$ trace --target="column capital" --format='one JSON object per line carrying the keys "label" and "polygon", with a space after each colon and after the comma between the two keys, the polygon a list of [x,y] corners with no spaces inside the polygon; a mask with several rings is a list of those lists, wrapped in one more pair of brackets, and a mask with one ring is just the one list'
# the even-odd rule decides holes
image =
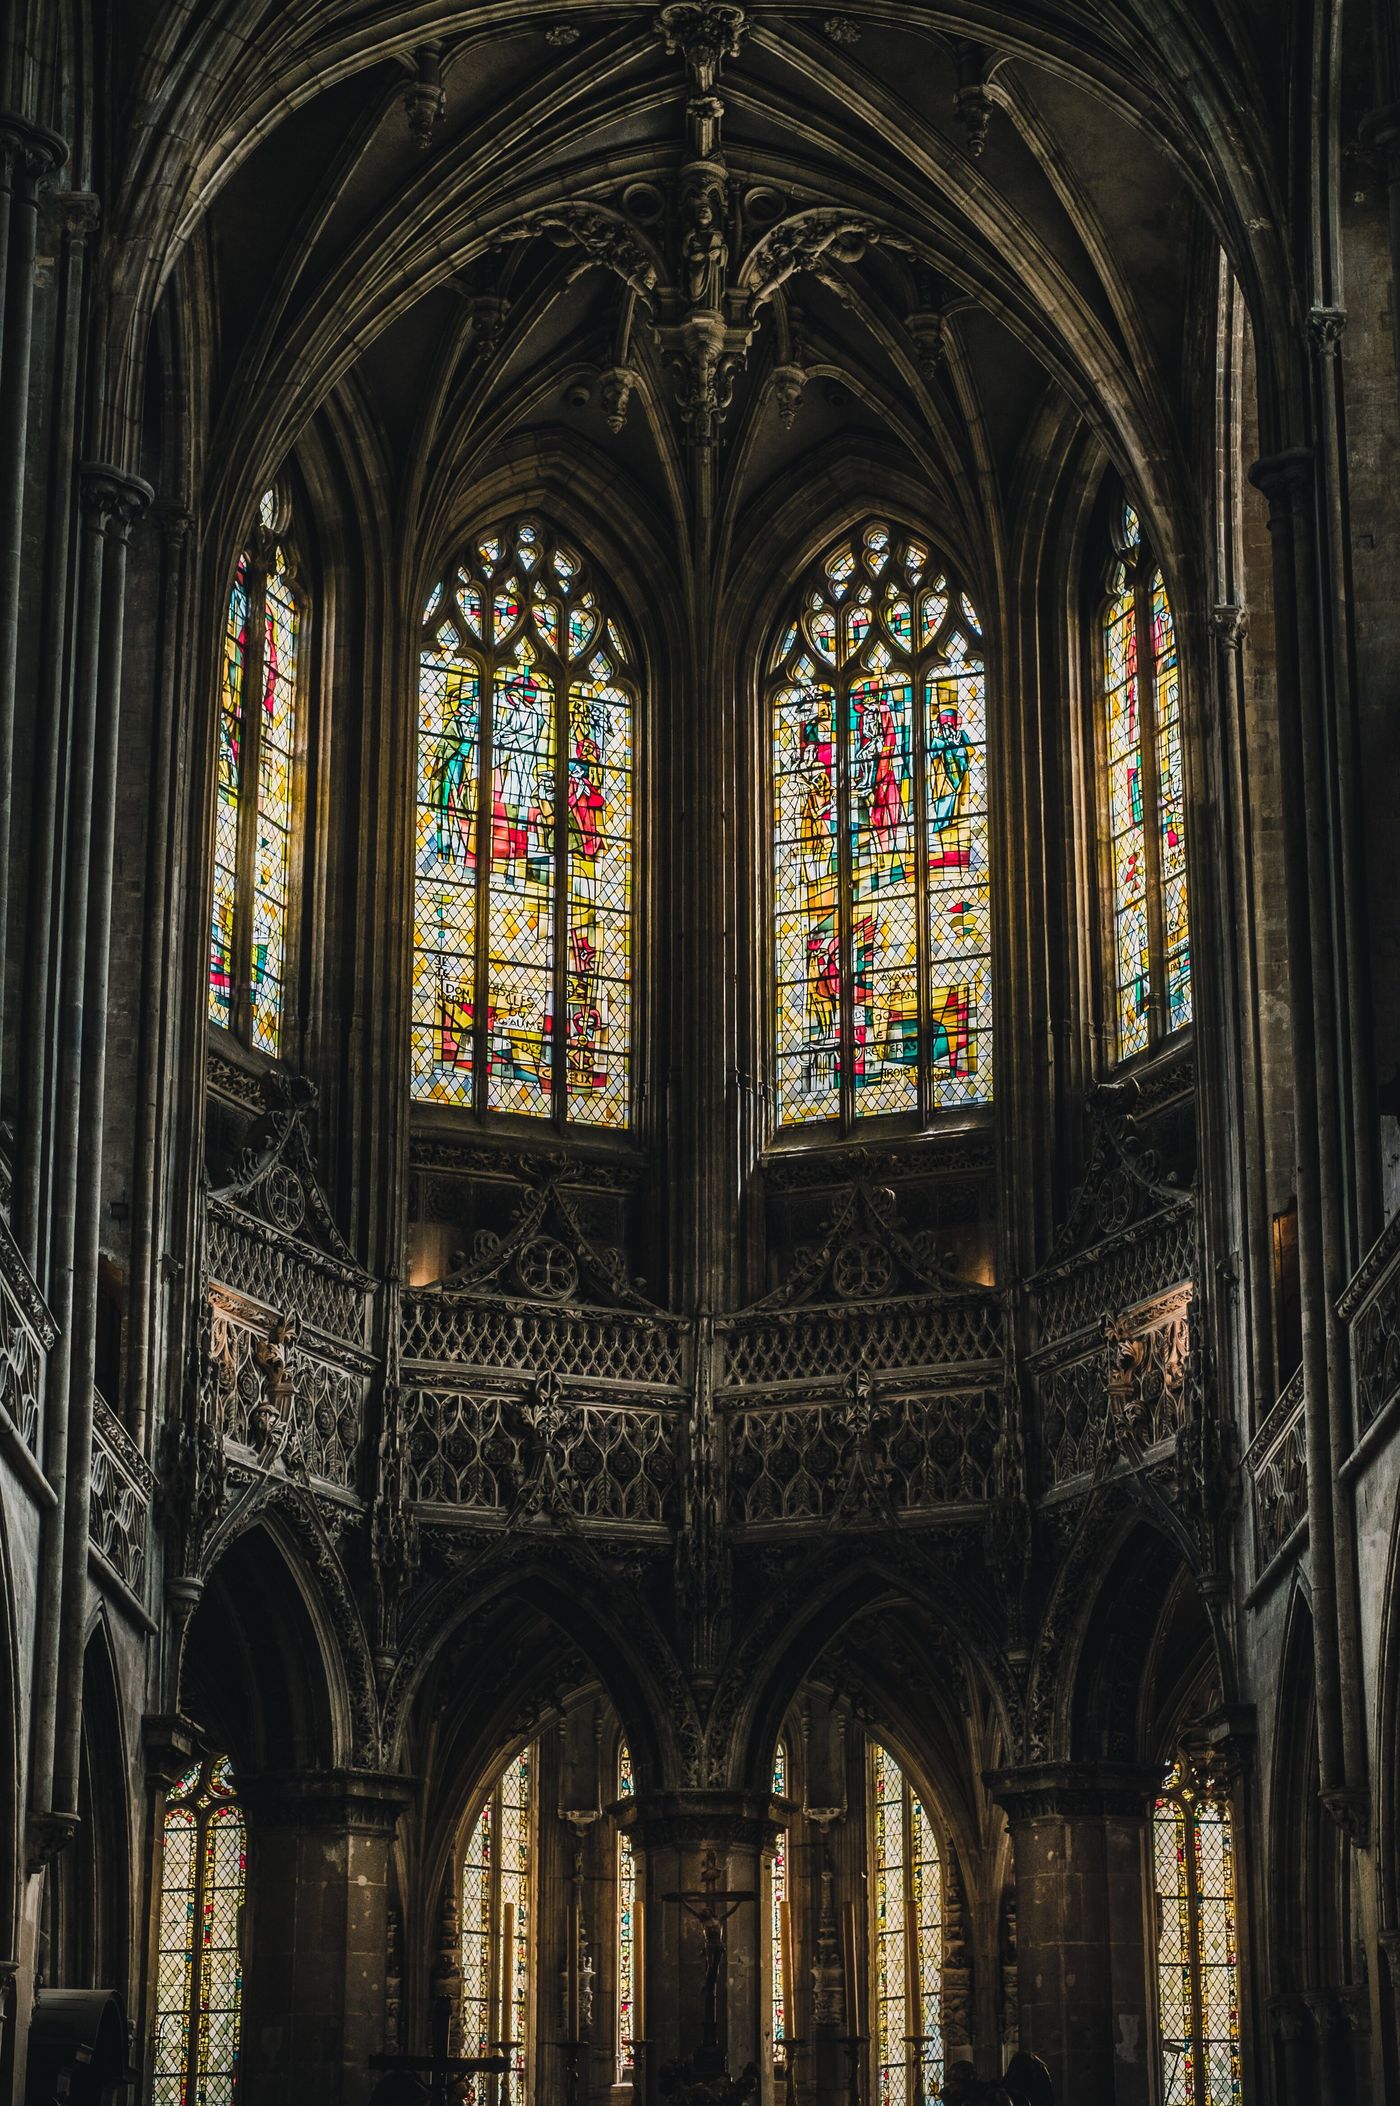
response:
{"label": "column capital", "polygon": [[85,516],[103,534],[114,526],[124,537],[154,499],[152,487],[141,478],[108,464],[83,461],[79,467],[79,494]]}
{"label": "column capital", "polygon": [[767,1849],[773,1847],[782,1822],[775,1817],[773,1796],[767,1792],[714,1789],[691,1789],[674,1791],[656,1791],[631,1797],[617,1810],[620,1824],[642,1850],[655,1847]]}
{"label": "column capital", "polygon": [[346,1768],[320,1772],[285,1771],[238,1775],[238,1792],[254,1828],[339,1830],[365,1835],[392,1836],[399,1817],[416,1796],[418,1780],[395,1773]]}
{"label": "column capital", "polygon": [[47,194],[46,210],[65,238],[77,245],[84,244],[97,233],[101,222],[101,200],[96,192],[85,190],[57,190]]}
{"label": "column capital", "polygon": [[194,514],[176,499],[156,498],[151,507],[151,520],[169,547],[177,548],[183,544],[194,524]]}
{"label": "column capital", "polygon": [[1004,1808],[1013,1826],[1039,1819],[1113,1816],[1142,1817],[1163,1783],[1161,1767],[1109,1762],[1046,1762],[1007,1767],[982,1773],[992,1797]]}
{"label": "column capital", "polygon": [[1272,509],[1285,505],[1292,496],[1310,487],[1313,473],[1313,455],[1310,447],[1300,445],[1284,449],[1278,453],[1258,458],[1248,470],[1248,480],[1266,496]]}
{"label": "column capital", "polygon": [[1208,617],[1210,629],[1217,640],[1225,649],[1233,651],[1241,649],[1247,637],[1249,622],[1249,609],[1240,602],[1220,602],[1212,606]]}
{"label": "column capital", "polygon": [[1307,333],[1314,346],[1324,358],[1335,355],[1347,323],[1347,309],[1331,305],[1314,305],[1309,311],[1306,322]]}
{"label": "column capital", "polygon": [[67,160],[69,151],[68,142],[59,134],[12,111],[0,111],[0,155],[17,163],[31,179],[36,181],[62,167]]}
{"label": "column capital", "polygon": [[1303,1998],[1294,1992],[1272,1996],[1267,2001],[1273,2033],[1284,2042],[1294,2042],[1304,2037],[1308,2029],[1308,2017]]}
{"label": "column capital", "polygon": [[145,1715],[142,1722],[142,1737],[148,1781],[167,1790],[195,1759],[199,1748],[198,1731],[192,1721],[177,1713],[152,1714]]}
{"label": "column capital", "polygon": [[1362,117],[1358,129],[1360,142],[1367,151],[1373,153],[1386,164],[1387,173],[1392,176],[1400,175],[1400,102],[1379,106]]}

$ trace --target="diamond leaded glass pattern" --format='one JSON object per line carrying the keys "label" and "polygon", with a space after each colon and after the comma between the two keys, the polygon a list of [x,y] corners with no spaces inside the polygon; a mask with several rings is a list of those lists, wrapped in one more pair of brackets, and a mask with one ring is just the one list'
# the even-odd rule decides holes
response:
{"label": "diamond leaded glass pattern", "polygon": [[[778,1830],[773,1854],[770,1884],[770,1916],[772,1983],[771,2032],[775,2051],[788,2038],[793,2020],[784,2003],[783,1904],[788,1894],[788,1862],[789,1836],[786,1827]],[[771,1788],[775,1796],[786,1797],[788,1759],[786,1743],[779,1739],[775,1750]]]}
{"label": "diamond leaded glass pattern", "polygon": [[207,1009],[210,1021],[246,1036],[257,1049],[277,1057],[282,1048],[291,888],[299,644],[303,609],[290,575],[287,550],[275,530],[279,506],[271,490],[260,503],[257,548],[245,550],[237,560],[224,628],[216,774]]}
{"label": "diamond leaded glass pattern", "polygon": [[971,601],[922,542],[873,520],[828,553],[807,578],[771,661],[768,697],[773,810],[775,1080],[779,1123],[790,1126],[879,1115],[914,1115],[990,1101],[992,1091],[990,878],[985,681],[980,620]]}
{"label": "diamond leaded glass pattern", "polygon": [[1155,1888],[1158,2021],[1164,2106],[1241,2106],[1241,2090],[1235,1878],[1231,1817],[1225,1796],[1185,1756],[1171,1768],[1155,1807],[1153,1830]]}
{"label": "diamond leaded glass pattern", "polygon": [[[635,2036],[635,1929],[637,1897],[636,1860],[630,1836],[619,1829],[617,1869],[617,2065],[619,2082],[630,2080],[633,2068],[632,2042]],[[629,1749],[624,1741],[618,1751],[618,1797],[631,1797],[635,1788]]]}
{"label": "diamond leaded glass pattern", "polygon": [[279,545],[264,586],[263,703],[259,752],[253,895],[252,986],[253,1041],[259,1049],[275,1055],[279,1049],[284,989],[292,814],[292,777],[299,619],[297,605],[287,580],[285,559]]}
{"label": "diamond leaded glass pattern", "polygon": [[879,2106],[933,2106],[943,2079],[942,2000],[943,1934],[942,1860],[931,1820],[898,1761],[885,1747],[869,1743],[873,1926],[874,2022]]}
{"label": "diamond leaded glass pattern", "polygon": [[1110,876],[1114,1026],[1118,1057],[1127,1058],[1146,1049],[1156,1035],[1178,1031],[1193,1014],[1180,676],[1174,620],[1162,573],[1145,557],[1140,523],[1131,506],[1123,507],[1112,591],[1102,619],[1102,787]]}
{"label": "diamond leaded glass pattern", "polygon": [[[533,1949],[532,1918],[535,1746],[521,1750],[501,1771],[473,1826],[462,1858],[460,1932],[463,2052],[470,2056],[498,2053],[496,2042],[511,2041],[515,2071],[528,2069],[531,1970]],[[506,1943],[507,1904],[513,1908],[513,1934],[509,1950]]]}
{"label": "diamond leaded glass pattern", "polygon": [[432,593],[425,609],[419,680],[415,928],[412,1019],[412,1090],[420,1100],[613,1129],[629,1124],[632,1094],[631,1027],[635,678],[633,653],[583,559],[537,522],[522,519],[486,536]]}
{"label": "diamond leaded glass pattern", "polygon": [[151,2106],[234,2106],[238,2093],[242,1982],[242,1920],[246,1878],[246,1829],[227,1756],[193,1764],[170,1790],[164,1822],[155,1985],[155,2014]]}

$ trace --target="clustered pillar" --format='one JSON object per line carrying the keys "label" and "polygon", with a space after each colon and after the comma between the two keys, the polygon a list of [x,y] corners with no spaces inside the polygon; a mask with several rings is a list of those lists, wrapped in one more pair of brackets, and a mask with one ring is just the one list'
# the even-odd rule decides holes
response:
{"label": "clustered pillar", "polygon": [[1148,2106],[1153,2093],[1145,1891],[1149,1889],[1148,1815],[1161,1773],[1126,1765],[1042,1763],[995,1772],[989,1782],[1008,1815],[1014,1851],[1018,1942],[1019,2046],[1047,2063],[1058,2099],[1113,2100],[1119,2106]]}

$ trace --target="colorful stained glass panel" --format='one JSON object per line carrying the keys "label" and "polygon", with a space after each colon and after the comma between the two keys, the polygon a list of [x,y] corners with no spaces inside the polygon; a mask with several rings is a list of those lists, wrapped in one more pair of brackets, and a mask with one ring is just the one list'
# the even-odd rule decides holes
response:
{"label": "colorful stained glass panel", "polygon": [[[804,588],[799,620],[788,624],[770,705],[774,865],[775,1080],[779,1124],[974,1106],[991,1099],[991,928],[985,684],[974,609],[943,577],[914,597],[902,581],[922,578],[928,550],[875,521],[860,535],[860,564],[849,542],[828,556]],[[808,649],[838,672],[821,676]]]}
{"label": "colorful stained glass panel", "polygon": [[1104,745],[1113,894],[1114,978],[1119,1055],[1124,1058],[1143,1049],[1148,1042],[1151,971],[1148,927],[1141,700],[1135,593],[1129,588],[1113,599],[1104,621]]}
{"label": "colorful stained glass panel", "polygon": [[222,673],[218,723],[218,745],[215,807],[208,1010],[210,1021],[228,1028],[232,1025],[235,984],[237,978],[235,922],[238,890],[238,859],[248,607],[248,569],[246,557],[240,557],[236,568],[224,631]]}
{"label": "colorful stained glass panel", "polygon": [[[635,2036],[635,1913],[637,1897],[636,1859],[629,1834],[618,1831],[617,1896],[617,2066],[619,2082],[631,2074],[633,2067],[632,2043]],[[618,1796],[631,1797],[635,1788],[629,1750],[624,1742],[619,1749]]]}
{"label": "colorful stained glass panel", "polygon": [[238,2082],[242,1989],[242,1916],[246,1878],[246,1828],[235,1797],[231,1767],[226,1757],[192,1766],[171,1789],[164,1822],[155,1984],[155,2013],[151,2095],[153,2106],[233,2106]]}
{"label": "colorful stained glass panel", "polygon": [[[788,1894],[788,1830],[778,1830],[773,1855],[770,1882],[770,1916],[772,1987],[771,1992],[771,2034],[775,2047],[788,2038],[793,2016],[787,2012],[784,1997],[783,1906]],[[775,1751],[771,1788],[775,1796],[784,1797],[787,1791],[787,1750],[784,1742],[779,1741]]]}
{"label": "colorful stained glass panel", "polygon": [[[620,628],[585,583],[582,563],[528,520],[478,542],[479,576],[460,570],[454,591],[459,614],[434,631],[443,588],[428,601],[419,718],[419,824],[415,935],[412,1089],[419,1099],[611,1128],[625,1128],[631,1116],[635,700],[614,669],[631,658]],[[490,645],[479,653],[467,641],[484,637],[482,609],[490,605]],[[443,843],[444,787],[451,787],[452,838]],[[592,647],[605,633],[614,657]]]}
{"label": "colorful stained glass panel", "polygon": [[280,550],[265,583],[262,689],[252,911],[251,999],[253,1043],[261,1050],[274,1055],[280,1051],[289,900],[292,792],[299,615]]}
{"label": "colorful stained glass panel", "polygon": [[412,1088],[415,1096],[445,1103],[470,1104],[474,1057],[480,672],[474,660],[449,650],[426,653],[420,664],[415,862],[416,875],[412,1015]]}
{"label": "colorful stained glass panel", "polygon": [[1190,1022],[1193,1014],[1189,915],[1185,839],[1185,808],[1180,677],[1174,620],[1160,570],[1151,581],[1151,617],[1154,660],[1158,819],[1164,920],[1166,1028],[1173,1032]]}
{"label": "colorful stained glass panel", "polygon": [[834,1117],[839,1111],[842,984],[843,975],[838,910],[840,872],[837,830],[832,689],[822,684],[780,689],[773,711],[773,768],[775,811],[778,1103],[780,1120],[797,1122]]}

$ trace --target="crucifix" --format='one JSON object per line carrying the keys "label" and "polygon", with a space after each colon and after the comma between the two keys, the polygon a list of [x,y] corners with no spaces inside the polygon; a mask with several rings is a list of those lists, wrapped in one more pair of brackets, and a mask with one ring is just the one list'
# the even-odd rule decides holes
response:
{"label": "crucifix", "polygon": [[431,2051],[428,2055],[378,2054],[369,2058],[368,2069],[387,2073],[372,2095],[371,2106],[452,2106],[463,2097],[461,2079],[486,2074],[509,2074],[510,2053],[471,2058],[450,2055],[451,2006],[447,1998],[439,1998],[434,2006]]}
{"label": "crucifix", "polygon": [[694,2061],[697,2077],[719,2074],[726,2064],[719,2036],[719,1988],[727,1946],[727,1925],[743,1903],[757,1901],[756,1890],[721,1890],[716,1853],[712,1848],[704,1854],[700,1888],[665,1894],[662,1900],[682,1905],[701,1927],[705,1956],[704,1995],[701,2042]]}

